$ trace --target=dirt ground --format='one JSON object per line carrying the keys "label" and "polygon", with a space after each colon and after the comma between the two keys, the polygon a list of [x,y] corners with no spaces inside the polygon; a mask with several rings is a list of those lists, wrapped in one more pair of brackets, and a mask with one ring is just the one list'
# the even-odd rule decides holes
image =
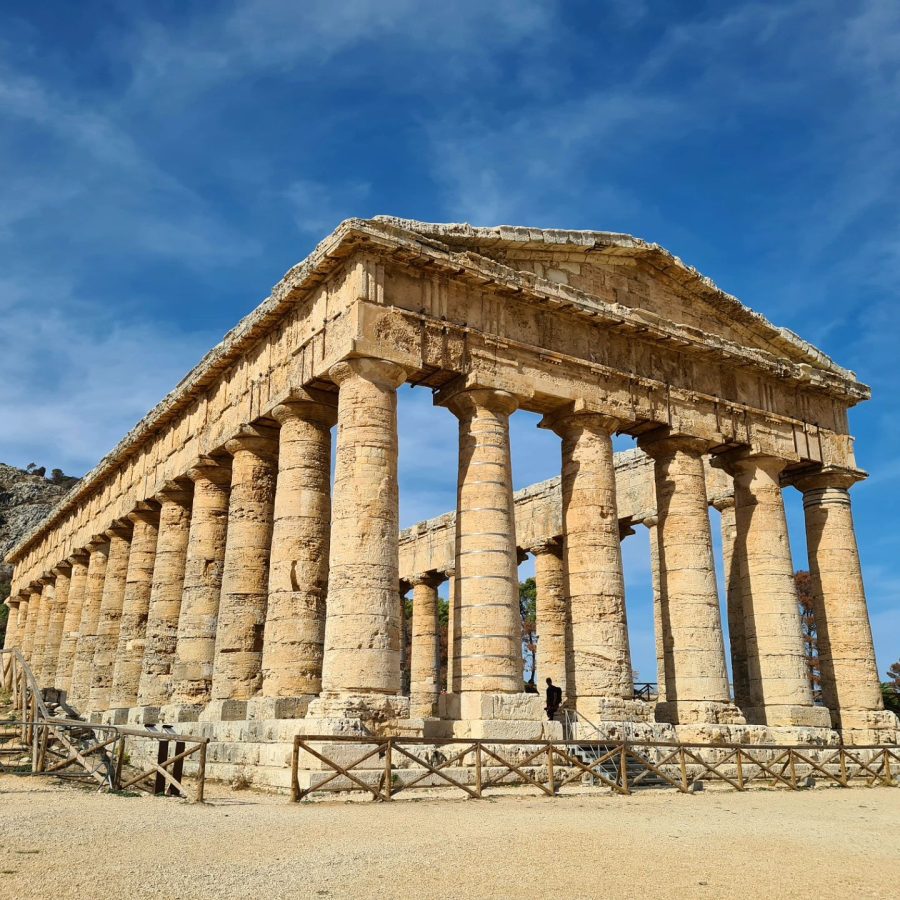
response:
{"label": "dirt ground", "polygon": [[283,798],[211,786],[209,803],[200,806],[173,799],[101,795],[49,780],[0,775],[0,898],[229,898],[234,897],[519,898],[817,897],[900,897],[900,788],[822,789],[804,792],[761,791],[736,794],[709,790],[689,797],[668,791],[647,791],[627,797],[596,794],[551,799],[519,796],[474,801],[425,799],[388,804],[332,802],[292,805]]}

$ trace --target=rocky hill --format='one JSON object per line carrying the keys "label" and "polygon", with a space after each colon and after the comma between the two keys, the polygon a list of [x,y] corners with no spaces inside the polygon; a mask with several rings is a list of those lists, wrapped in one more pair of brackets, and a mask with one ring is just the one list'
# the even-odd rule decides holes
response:
{"label": "rocky hill", "polygon": [[8,550],[36,525],[78,480],[63,474],[61,470],[55,469],[48,478],[44,468],[30,467],[26,470],[0,463],[0,601],[8,595],[11,569],[2,562]]}

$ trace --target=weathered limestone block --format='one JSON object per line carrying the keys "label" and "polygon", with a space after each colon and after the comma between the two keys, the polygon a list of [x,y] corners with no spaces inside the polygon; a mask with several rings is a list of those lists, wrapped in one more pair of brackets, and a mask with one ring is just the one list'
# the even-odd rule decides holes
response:
{"label": "weathered limestone block", "polygon": [[337,420],[336,397],[311,393],[274,408],[272,415],[280,424],[277,474],[262,666],[262,695],[267,698],[316,696],[321,689],[331,514],[330,478],[331,458],[331,428]]}
{"label": "weathered limestone block", "polygon": [[627,626],[611,435],[620,423],[616,420],[587,411],[563,411],[542,422],[562,437],[562,502],[564,529],[564,564],[568,580],[572,641],[566,681],[570,702],[587,718],[620,718],[625,715],[646,718],[650,712],[639,702],[633,700],[632,670]]}
{"label": "weathered limestone block", "polygon": [[658,523],[656,531],[666,691],[666,702],[657,704],[656,716],[659,721],[681,724],[695,723],[742,724],[744,719],[730,700],[718,593],[716,584],[705,482],[703,455],[708,448],[705,443],[684,435],[671,435],[667,429],[662,433],[653,433],[641,438],[640,445],[654,460]]}
{"label": "weathered limestone block", "polygon": [[740,560],[734,553],[737,532],[734,496],[720,498],[712,503],[719,512],[726,594],[726,610],[729,629],[730,652],[732,664],[732,683],[734,702],[742,710],[749,705],[749,677],[744,620],[745,620],[742,592],[743,581],[739,566]]}
{"label": "weathered limestone block", "polygon": [[228,524],[229,494],[232,474],[229,466],[215,459],[203,457],[186,473],[194,483],[193,500],[182,597],[172,675],[171,704],[201,707],[210,701],[220,598],[222,585]]}
{"label": "weathered limestone block", "polygon": [[55,679],[55,687],[68,696],[70,691],[75,654],[80,634],[79,630],[87,582],[89,553],[85,550],[79,550],[70,556],[67,561],[71,568],[69,589]]}
{"label": "weathered limestone block", "polygon": [[517,407],[517,399],[507,392],[474,388],[439,397],[459,419],[459,471],[457,501],[455,585],[460,634],[459,683],[460,692],[515,693],[523,692],[523,670],[518,592],[517,558],[509,436],[509,416]]}
{"label": "weathered limestone block", "polygon": [[51,610],[55,602],[55,579],[52,575],[42,578],[39,605],[39,612],[32,641],[32,646],[30,666],[40,687],[46,686],[43,680],[43,671],[48,629]]}
{"label": "weathered limestone block", "polygon": [[161,504],[158,535],[145,636],[145,645],[138,691],[138,707],[157,708],[168,701],[170,690],[171,668],[175,650],[181,605],[191,513],[192,492],[189,483],[174,482],[168,484],[154,499]]}
{"label": "weathered limestone block", "polygon": [[133,527],[126,574],[119,633],[109,701],[110,709],[126,709],[136,705],[145,645],[146,630],[157,545],[159,524],[159,511],[149,507],[134,511],[128,517]]}
{"label": "weathered limestone block", "polygon": [[119,524],[107,531],[110,546],[98,621],[93,664],[90,682],[90,710],[103,711],[109,707],[109,693],[114,669],[127,577],[131,535],[131,523],[126,521]]}
{"label": "weathered limestone block", "polygon": [[48,686],[55,686],[60,648],[70,588],[71,574],[71,566],[66,562],[52,569],[55,580],[55,598],[51,608],[41,676],[39,683]]}
{"label": "weathered limestone block", "polygon": [[401,611],[398,590],[398,516],[396,388],[406,379],[405,371],[394,364],[371,358],[352,358],[332,368],[329,376],[339,385],[338,430],[331,527],[329,576],[321,698],[310,705],[310,717],[327,716],[329,711],[344,705],[366,717],[374,714],[388,716],[404,705],[397,696],[401,687],[400,650]]}
{"label": "weathered limestone block", "polygon": [[897,717],[884,711],[852,515],[849,487],[863,477],[863,473],[837,470],[814,473],[796,480],[796,485],[803,493],[810,572],[813,583],[813,599],[822,692],[825,705],[831,710],[834,726],[840,728],[846,741],[853,730],[863,732],[862,740],[879,740],[879,731],[889,732],[891,740],[896,740]]}
{"label": "weathered limestone block", "polygon": [[535,559],[536,605],[536,622],[538,641],[536,682],[539,690],[544,690],[547,678],[551,678],[554,684],[562,689],[564,699],[567,695],[566,666],[567,649],[571,638],[566,591],[566,582],[562,557],[562,540],[552,539],[527,547]]}
{"label": "weathered limestone block", "polygon": [[434,717],[437,713],[440,670],[440,635],[438,617],[438,586],[444,579],[436,573],[426,573],[413,581],[413,605],[411,651],[410,715],[414,717]]}
{"label": "weathered limestone block", "polygon": [[96,638],[102,597],[110,547],[108,539],[103,536],[96,536],[87,547],[90,553],[78,632],[72,675],[69,692],[69,704],[86,710],[90,695],[90,682],[96,644]]}
{"label": "weathered limestone block", "polygon": [[275,430],[253,425],[244,433],[226,443],[226,449],[232,456],[232,471],[227,530],[211,690],[212,701],[246,701],[258,691],[261,685],[261,668],[265,619],[277,465],[277,436]]}
{"label": "weathered limestone block", "polygon": [[749,723],[777,726],[831,726],[827,709],[814,706],[807,673],[792,560],[779,478],[786,462],[778,458],[738,451],[719,458],[722,464],[730,468],[734,478],[737,534],[734,551],[740,573],[748,667],[750,703],[743,711]]}

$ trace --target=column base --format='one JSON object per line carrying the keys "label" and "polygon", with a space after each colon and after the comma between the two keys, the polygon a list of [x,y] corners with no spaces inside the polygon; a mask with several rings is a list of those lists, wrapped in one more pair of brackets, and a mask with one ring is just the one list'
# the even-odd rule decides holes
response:
{"label": "column base", "polygon": [[391,720],[410,718],[410,706],[408,697],[387,694],[361,693],[324,692],[308,704],[306,717],[322,719],[357,719],[363,722],[379,725]]}
{"label": "column base", "polygon": [[155,725],[159,723],[160,706],[140,706],[134,707],[128,711],[127,720],[128,724],[142,727],[151,725]]}
{"label": "column base", "polygon": [[256,697],[247,702],[247,718],[251,720],[292,719],[301,719],[305,717],[311,702],[316,699],[316,695],[305,695],[294,697]]}
{"label": "column base", "polygon": [[204,704],[167,704],[159,708],[159,721],[167,725],[173,724],[198,722],[200,715],[204,709]]}
{"label": "column base", "polygon": [[238,721],[247,719],[248,700],[228,699],[211,700],[199,713],[198,721],[203,722]]}
{"label": "column base", "polygon": [[816,706],[786,705],[767,705],[762,707],[747,707],[743,711],[748,724],[760,725],[833,729],[830,711],[826,707]]}
{"label": "column base", "polygon": [[655,704],[640,700],[626,699],[618,697],[589,697],[577,697],[575,705],[577,714],[595,724],[607,721],[642,722],[655,722],[654,714]]}
{"label": "column base", "polygon": [[900,744],[900,719],[893,712],[886,710],[864,710],[842,709],[833,717],[839,720],[839,730],[844,743],[857,745],[870,744]]}
{"label": "column base", "polygon": [[127,707],[115,708],[107,710],[101,715],[101,721],[105,724],[121,726],[127,725],[129,721],[129,716],[131,709]]}
{"label": "column base", "polygon": [[704,701],[675,700],[657,702],[655,709],[655,717],[657,722],[668,723],[675,725],[690,724],[741,725],[746,724],[746,719],[737,706],[729,702],[717,701]]}

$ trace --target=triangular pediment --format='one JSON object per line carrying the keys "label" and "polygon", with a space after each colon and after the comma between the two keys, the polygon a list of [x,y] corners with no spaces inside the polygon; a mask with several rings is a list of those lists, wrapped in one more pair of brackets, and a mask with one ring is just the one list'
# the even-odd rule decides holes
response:
{"label": "triangular pediment", "polygon": [[525,272],[553,283],[566,285],[603,303],[628,309],[652,321],[671,324],[699,335],[709,335],[739,346],[764,352],[772,356],[853,380],[854,374],[787,329],[776,326],[660,246],[629,235],[608,232],[572,231],[506,226],[483,228],[462,224],[435,224],[381,216],[375,220],[439,242],[455,251],[476,254],[520,272]]}

